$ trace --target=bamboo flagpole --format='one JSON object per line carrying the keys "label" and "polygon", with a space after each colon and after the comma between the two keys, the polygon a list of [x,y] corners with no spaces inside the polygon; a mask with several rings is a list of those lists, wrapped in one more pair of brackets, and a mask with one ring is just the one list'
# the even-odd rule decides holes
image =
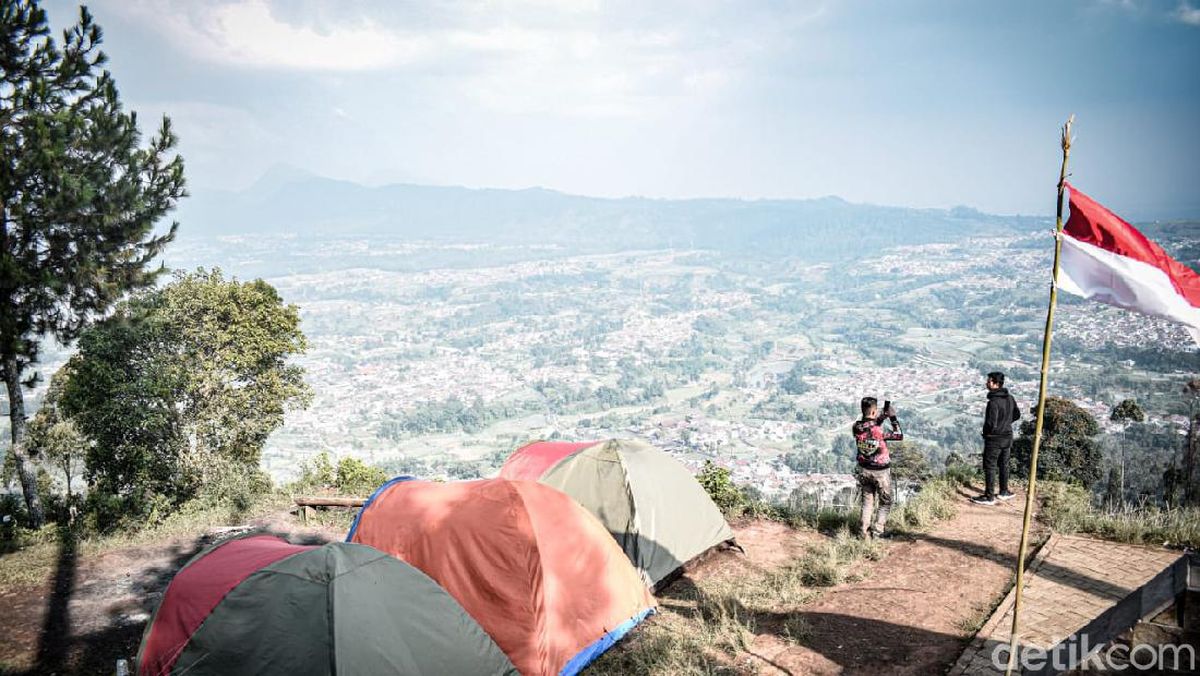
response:
{"label": "bamboo flagpole", "polygon": [[1038,401],[1034,437],[1030,459],[1029,476],[1017,562],[1012,625],[1006,676],[1011,676],[1018,661],[1019,623],[1024,580],[1025,562],[1032,516],[1035,503],[1038,455],[1042,436],[1054,315],[1056,307],[1063,227],[1064,190],[1069,153],[1071,146],[1071,129],[1074,119],[1072,114],[1063,127],[1061,140],[1062,156],[1058,194],[1054,258],[1048,310],[1045,326]]}

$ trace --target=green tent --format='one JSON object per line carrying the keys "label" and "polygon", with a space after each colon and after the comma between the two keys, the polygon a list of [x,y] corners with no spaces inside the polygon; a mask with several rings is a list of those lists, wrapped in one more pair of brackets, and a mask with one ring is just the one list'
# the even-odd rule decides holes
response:
{"label": "green tent", "polygon": [[318,547],[294,545],[272,535],[255,535],[226,542],[200,553],[175,575],[146,631],[136,665],[139,676],[193,675],[302,675],[449,674],[517,674],[516,669],[493,641],[450,595],[418,569],[368,546],[338,542]]}
{"label": "green tent", "polygon": [[663,451],[640,441],[614,440],[580,443],[536,442],[518,449],[505,463],[499,476],[512,479],[535,480],[563,491],[598,517],[621,546],[649,586],[658,586],[684,564],[715,546],[733,539],[733,533],[719,509],[683,464]]}

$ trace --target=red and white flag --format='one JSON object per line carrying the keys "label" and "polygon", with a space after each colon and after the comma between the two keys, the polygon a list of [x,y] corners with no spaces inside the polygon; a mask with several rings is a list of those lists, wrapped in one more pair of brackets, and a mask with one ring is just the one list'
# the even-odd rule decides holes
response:
{"label": "red and white flag", "polygon": [[1083,193],[1068,184],[1070,191],[1070,216],[1063,232],[1059,288],[1070,293],[1145,314],[1164,318],[1183,324],[1200,345],[1200,275],[1168,255],[1163,249],[1132,226]]}

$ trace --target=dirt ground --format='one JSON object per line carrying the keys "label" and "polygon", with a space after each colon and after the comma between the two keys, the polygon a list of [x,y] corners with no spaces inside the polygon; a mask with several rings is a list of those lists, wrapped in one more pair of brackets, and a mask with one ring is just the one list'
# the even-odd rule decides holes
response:
{"label": "dirt ground", "polygon": [[[883,558],[860,571],[862,580],[831,588],[800,610],[813,631],[799,646],[780,637],[784,617],[759,617],[759,632],[749,653],[737,662],[765,674],[882,674],[907,675],[942,673],[957,659],[967,637],[966,627],[994,604],[1009,586],[1020,527],[1022,498],[993,507],[973,506],[962,492],[957,516],[927,533],[889,541]],[[212,532],[192,538],[116,550],[91,558],[78,557],[70,546],[60,546],[52,580],[40,586],[0,590],[0,674],[111,674],[116,659],[135,655],[144,626],[171,577],[188,559],[226,533]],[[676,585],[777,568],[802,555],[807,546],[826,536],[766,520],[737,525],[734,532],[745,553],[719,552],[696,564]],[[294,542],[315,543],[341,538],[342,530],[300,527],[286,512],[251,524],[283,534]],[[672,605],[670,587],[661,599],[665,607]]]}
{"label": "dirt ground", "polygon": [[[175,572],[194,555],[220,539],[242,532],[238,530],[216,530],[190,538],[178,538],[163,543],[119,549],[91,558],[80,557],[70,544],[60,545],[51,580],[40,586],[0,589],[0,674],[27,675],[112,674],[118,658],[134,658],[146,623]],[[278,533],[293,542],[310,544],[344,537],[344,530],[300,527],[288,513],[280,513],[245,525]]]}
{"label": "dirt ground", "polygon": [[[798,644],[783,639],[781,628],[786,615],[757,617],[758,632],[749,652],[736,661],[759,674],[861,674],[906,676],[944,673],[955,662],[973,631],[1011,585],[1021,524],[1024,495],[993,507],[976,506],[967,499],[972,493],[960,491],[957,516],[920,535],[898,537],[887,544],[883,558],[860,571],[861,580],[827,589],[816,600],[799,608],[812,631]],[[728,566],[745,565],[768,570],[785,562],[803,548],[806,538],[775,531],[774,524],[754,524],[751,528],[738,530],[738,541],[747,549],[746,564],[735,563],[735,553],[723,553],[687,574],[695,581],[703,581],[707,576],[728,574]]]}

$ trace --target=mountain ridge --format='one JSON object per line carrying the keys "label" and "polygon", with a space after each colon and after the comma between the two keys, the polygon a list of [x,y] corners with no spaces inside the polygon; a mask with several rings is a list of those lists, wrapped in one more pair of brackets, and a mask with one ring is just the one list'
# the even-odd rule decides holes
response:
{"label": "mountain ridge", "polygon": [[576,195],[539,187],[520,190],[394,183],[374,187],[286,168],[274,168],[246,190],[203,192],[183,204],[177,217],[189,233],[201,235],[254,234],[285,234],[313,237],[348,236],[382,236],[440,241],[488,241],[506,244],[554,244],[583,249],[687,247],[735,251],[763,251],[821,259],[838,258],[865,247],[949,240],[965,236],[1025,232],[1045,219],[1021,216],[996,216],[961,206],[949,209],[911,208],[852,203],[835,196],[801,199],[594,197]]}

